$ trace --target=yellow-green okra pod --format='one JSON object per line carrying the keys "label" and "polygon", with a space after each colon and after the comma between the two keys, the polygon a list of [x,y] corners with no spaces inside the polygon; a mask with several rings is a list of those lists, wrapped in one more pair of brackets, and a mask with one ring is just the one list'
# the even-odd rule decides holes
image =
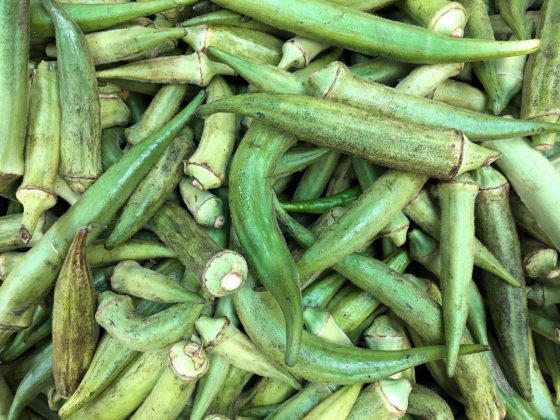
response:
{"label": "yellow-green okra pod", "polygon": [[[237,128],[235,115],[230,113],[220,113],[205,119],[203,134],[195,151],[185,162],[184,171],[186,175],[192,177],[192,183],[197,189],[204,190],[218,188],[223,184],[226,174],[226,170],[233,150]],[[218,100],[233,97],[233,92],[225,79],[221,77],[215,77],[207,87],[207,104]]]}
{"label": "yellow-green okra pod", "polygon": [[208,85],[214,76],[221,75],[234,75],[234,71],[224,64],[212,61],[203,52],[197,52],[187,55],[160,57],[136,62],[105,70],[97,71],[97,77],[103,79],[123,79],[141,82],[176,84],[195,84],[203,87]]}
{"label": "yellow-green okra pod", "polygon": [[439,184],[438,189],[441,206],[441,232],[440,236],[441,250],[441,284],[446,342],[448,348],[447,365],[447,373],[451,377],[454,373],[457,357],[457,353],[466,323],[468,314],[467,298],[469,285],[471,281],[474,261],[474,241],[475,237],[474,214],[475,201],[478,190],[478,186],[468,174],[464,174],[451,181]]}
{"label": "yellow-green okra pod", "polygon": [[427,95],[442,83],[452,77],[456,76],[463,69],[464,65],[460,63],[454,63],[450,64],[426,65],[417,67],[413,70],[395,86],[395,89],[403,93],[416,96],[423,97]]}
{"label": "yellow-green okra pod", "polygon": [[224,214],[223,204],[222,199],[208,191],[202,191],[192,185],[187,178],[183,177],[179,184],[181,195],[185,204],[193,216],[196,222],[203,226],[218,228],[222,228],[226,222]]}
{"label": "yellow-green okra pod", "polygon": [[6,119],[0,131],[0,187],[24,174],[24,152],[29,88],[28,73],[29,39],[29,0],[16,1],[10,0],[1,0],[0,8],[0,89],[3,93],[0,102],[0,112]]}
{"label": "yellow-green okra pod", "polygon": [[100,108],[100,120],[101,128],[103,129],[116,126],[126,126],[130,122],[131,114],[129,109],[124,100],[119,95],[111,93],[111,94],[99,94]]}
{"label": "yellow-green okra pod", "polygon": [[427,1],[419,0],[400,0],[396,5],[403,10],[415,20],[431,31],[457,38],[462,38],[468,17],[470,17],[464,7],[459,3],[446,0],[431,0]]}
{"label": "yellow-green okra pod", "polygon": [[360,393],[363,384],[355,384],[351,385],[343,386],[318,404],[302,418],[305,420],[336,420],[342,418],[347,419]]}
{"label": "yellow-green okra pod", "polygon": [[180,341],[172,346],[169,350],[167,364],[150,393],[131,418],[133,420],[173,420],[177,418],[187,403],[195,388],[197,380],[208,371],[208,357],[200,344],[187,341]]}
{"label": "yellow-green okra pod", "polygon": [[496,159],[499,155],[468,141],[462,133],[456,130],[434,129],[374,116],[364,110],[343,104],[337,104],[300,95],[255,93],[236,96],[207,104],[199,108],[198,115],[204,117],[220,112],[234,112],[249,116],[295,136],[319,145],[339,150],[394,169],[407,170],[414,168],[420,173],[442,179],[448,179],[466,171],[487,165]]}
{"label": "yellow-green okra pod", "polygon": [[61,117],[60,140],[60,164],[59,173],[68,182],[70,187],[77,193],[83,193],[100,175],[102,171],[100,142],[101,136],[100,104],[94,67],[84,35],[80,29],[64,10],[61,6],[51,0],[40,0],[55,24],[58,56],[58,71],[60,91]]}
{"label": "yellow-green okra pod", "polygon": [[[560,36],[560,4],[556,1],[545,1],[541,9],[537,33],[541,40],[542,46],[540,50],[529,56],[526,67],[524,76],[521,111],[520,116],[525,119],[558,123],[560,119],[560,95],[557,88],[560,78],[557,70],[560,65],[560,54],[558,44],[558,40]],[[532,135],[533,146],[540,150],[549,150],[553,148],[557,137],[555,133]]]}
{"label": "yellow-green okra pod", "polygon": [[95,321],[96,298],[92,282],[92,274],[86,258],[86,241],[90,228],[80,228],[76,233],[58,277],[54,292],[52,333],[53,347],[53,369],[56,391],[66,399],[74,393],[88,368],[93,358],[99,335],[99,327]]}
{"label": "yellow-green okra pod", "polygon": [[28,242],[43,212],[54,206],[57,200],[54,190],[54,184],[58,170],[60,142],[60,109],[58,83],[56,71],[56,64],[52,62],[41,62],[36,71],[30,94],[29,125],[27,132],[25,168],[24,178],[15,195],[24,208],[20,236],[24,242]]}
{"label": "yellow-green okra pod", "polygon": [[500,88],[499,112],[501,112],[509,105],[512,98],[520,92],[524,83],[524,74],[527,60],[527,56],[523,55],[519,56],[502,58],[497,60],[497,72]]}

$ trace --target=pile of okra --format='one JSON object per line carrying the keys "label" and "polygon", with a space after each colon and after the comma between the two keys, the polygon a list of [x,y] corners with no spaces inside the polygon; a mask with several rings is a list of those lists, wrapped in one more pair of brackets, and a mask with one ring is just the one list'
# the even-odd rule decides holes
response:
{"label": "pile of okra", "polygon": [[0,419],[186,420],[221,419],[271,420],[560,419],[560,135],[560,7],[558,0],[0,0]]}

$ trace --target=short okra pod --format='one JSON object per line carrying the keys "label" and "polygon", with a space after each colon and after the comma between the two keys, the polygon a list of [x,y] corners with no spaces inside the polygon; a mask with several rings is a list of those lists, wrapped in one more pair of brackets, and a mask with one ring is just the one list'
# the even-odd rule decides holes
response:
{"label": "short okra pod", "polygon": [[24,174],[24,152],[29,84],[28,77],[29,37],[29,16],[30,0],[24,0],[20,1],[4,0],[0,3],[1,12],[0,37],[0,89],[4,92],[0,104],[0,112],[7,117],[0,130],[0,154],[2,158],[0,164],[0,184],[6,183],[19,177]]}
{"label": "short okra pod", "polygon": [[342,418],[348,418],[351,411],[360,393],[363,384],[355,384],[351,385],[343,386],[318,404],[302,418],[305,420],[334,420]]}
{"label": "short okra pod", "polygon": [[149,226],[167,246],[174,250],[178,258],[182,263],[196,274],[201,286],[213,295],[218,297],[227,295],[235,291],[243,282],[247,274],[247,264],[244,258],[236,252],[222,249],[216,245],[204,230],[194,220],[187,211],[175,204],[168,202],[162,206],[150,221]]}
{"label": "short okra pod", "polygon": [[142,82],[176,84],[195,84],[203,87],[208,85],[214,76],[221,75],[233,75],[234,71],[224,64],[212,61],[204,53],[198,52],[188,55],[162,57],[144,60],[97,72],[97,77],[103,79],[124,79]]}
{"label": "short okra pod", "polygon": [[366,418],[372,418],[388,420],[401,418],[407,411],[409,397],[411,390],[411,382],[407,379],[402,378],[398,379],[386,379],[370,384],[362,390],[347,418],[349,420],[358,420]]}
{"label": "short okra pod", "polygon": [[420,384],[413,384],[410,395],[409,394],[407,413],[423,418],[428,418],[436,420],[450,420],[454,419],[453,413],[447,402],[437,393],[430,389]]}
{"label": "short okra pod", "polygon": [[185,204],[193,216],[196,222],[203,226],[218,228],[222,228],[226,222],[224,216],[223,203],[221,199],[209,191],[202,191],[192,185],[188,178],[183,177],[179,184],[181,195]]}
{"label": "short okra pod", "polygon": [[101,128],[103,129],[116,126],[126,126],[130,121],[130,111],[122,98],[115,94],[100,94],[100,118]]}
{"label": "short okra pod", "polygon": [[60,123],[61,113],[59,101],[59,90],[55,63],[41,62],[37,68],[30,94],[29,117],[29,126],[27,132],[25,170],[23,181],[15,194],[19,202],[23,204],[24,210],[20,235],[23,241],[28,243],[42,213],[55,205],[57,200],[54,190],[54,184],[58,170],[60,141]]}
{"label": "short okra pod", "polygon": [[368,82],[353,76],[346,66],[340,62],[336,62],[315,73],[309,80],[316,96],[359,107],[363,107],[375,115],[396,118],[400,120],[435,127],[455,128],[464,132],[466,136],[476,141],[483,139],[498,139],[549,132],[560,132],[560,124],[545,122],[508,119],[475,112],[455,107],[424,98],[412,96],[374,82]]}
{"label": "short okra pod", "polygon": [[102,174],[100,142],[101,136],[100,103],[94,66],[83,32],[59,4],[50,0],[41,0],[41,3],[53,21],[55,28],[58,54],[57,65],[59,79],[61,112],[60,140],[60,165],[59,172],[62,177],[66,179],[72,189],[78,193],[82,193]]}
{"label": "short okra pod", "polygon": [[456,362],[456,354],[465,326],[468,314],[467,293],[471,281],[474,259],[474,240],[475,236],[474,213],[475,201],[478,190],[478,186],[469,175],[464,174],[449,182],[439,184],[438,189],[441,206],[441,232],[440,236],[441,248],[441,284],[446,341],[448,348],[447,369],[449,377],[453,376]]}
{"label": "short okra pod", "polygon": [[467,21],[468,15],[466,10],[460,3],[443,0],[434,0],[426,2],[419,0],[402,0],[397,3],[398,7],[405,11],[409,15],[426,28],[431,31],[456,38],[462,38]]}
{"label": "short okra pod", "polygon": [[487,98],[484,92],[468,84],[453,80],[446,80],[437,86],[427,97],[436,101],[443,102],[452,106],[478,112],[484,112],[487,108]]}
{"label": "short okra pod", "polygon": [[341,192],[321,198],[310,200],[283,202],[282,205],[286,211],[300,213],[321,214],[335,207],[345,207],[350,205],[360,196],[362,191],[360,187],[356,186]]}
{"label": "short okra pod", "polygon": [[468,141],[462,133],[455,130],[431,129],[403,122],[396,122],[385,117],[373,117],[370,113],[348,105],[338,104],[298,95],[256,93],[252,94],[239,95],[201,106],[198,112],[199,116],[206,117],[217,112],[234,112],[249,116],[290,134],[321,146],[329,147],[394,169],[407,170],[413,168],[424,174],[443,179],[447,179],[466,171],[487,165],[500,156]]}
{"label": "short okra pod", "polygon": [[278,367],[263,353],[253,344],[249,338],[229,322],[228,318],[211,318],[203,315],[196,322],[196,328],[201,337],[204,347],[208,352],[217,354],[234,366],[264,376],[274,377],[287,383],[296,389],[300,389],[300,385],[296,379],[289,373],[284,368]]}
{"label": "short okra pod", "polygon": [[323,156],[327,154],[329,150],[325,148],[312,147],[310,148],[301,148],[297,147],[291,149],[285,153],[278,163],[275,169],[274,174],[275,177],[284,176],[303,170]]}
{"label": "short okra pod", "polygon": [[[204,128],[202,136],[194,153],[185,161],[184,168],[185,175],[192,177],[191,182],[197,189],[204,190],[218,188],[224,183],[228,164],[233,151],[236,134],[236,115],[227,113],[221,113],[209,117],[204,122]],[[207,87],[207,104],[226,98],[232,97],[233,93],[227,81],[221,77],[215,77]]]}
{"label": "short okra pod", "polygon": [[235,11],[269,23],[278,28],[294,32],[298,35],[322,40],[326,43],[365,53],[379,54],[409,62],[426,63],[460,62],[481,60],[506,56],[532,53],[539,47],[539,40],[511,42],[502,42],[467,39],[455,39],[423,29],[383,19],[379,17],[320,0],[311,0],[303,4],[295,0],[284,1],[280,4],[277,0],[216,0],[216,4]]}
{"label": "short okra pod", "polygon": [[116,266],[111,277],[111,286],[114,291],[127,294],[149,300],[167,303],[185,303],[190,302],[199,304],[204,303],[204,299],[181,286],[166,276],[149,269],[143,267],[135,261],[123,261]]}
{"label": "short okra pod", "polygon": [[130,197],[122,210],[117,222],[105,244],[106,248],[110,249],[122,244],[140,230],[154,215],[164,203],[169,195],[178,185],[182,175],[182,163],[185,156],[193,150],[192,131],[189,127],[185,127],[181,132],[171,143],[151,170],[139,184],[134,192]]}
{"label": "short okra pod", "polygon": [[205,374],[208,369],[208,358],[202,346],[196,342],[180,341],[169,349],[167,364],[150,393],[131,418],[135,420],[159,419],[164,420],[174,420],[183,410],[194,390],[197,380]]}
{"label": "short okra pod", "polygon": [[554,249],[550,248],[538,241],[527,239],[521,242],[522,250],[524,254],[523,263],[524,270],[527,276],[531,278],[544,278],[557,269],[558,259],[558,252]]}
{"label": "short okra pod", "polygon": [[194,323],[204,308],[203,304],[179,303],[148,317],[144,317],[135,312],[131,297],[116,294],[110,291],[105,291],[99,295],[99,304],[95,316],[96,321],[110,334],[130,349],[141,351],[152,351],[161,349],[191,335],[194,327]]}

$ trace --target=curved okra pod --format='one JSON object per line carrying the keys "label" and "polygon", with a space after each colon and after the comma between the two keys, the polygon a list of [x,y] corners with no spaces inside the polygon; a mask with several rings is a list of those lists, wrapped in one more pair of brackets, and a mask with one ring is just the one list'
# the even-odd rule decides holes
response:
{"label": "curved okra pod", "polygon": [[190,18],[182,22],[181,25],[188,28],[192,26],[203,25],[218,25],[239,27],[245,29],[249,29],[273,34],[277,35],[281,35],[285,32],[261,22],[226,9],[221,9]]}
{"label": "curved okra pod", "polygon": [[187,211],[175,204],[168,202],[162,206],[150,221],[149,226],[167,246],[174,250],[178,259],[187,267],[196,274],[201,286],[213,295],[219,297],[227,295],[235,291],[243,282],[247,274],[247,265],[245,259],[239,254],[233,251],[219,248],[202,228],[192,218]]}
{"label": "curved okra pod", "polygon": [[52,328],[52,320],[50,318],[38,326],[32,324],[29,328],[21,331],[16,336],[9,345],[5,347],[0,355],[0,359],[3,363],[15,360],[21,356],[26,351],[45,338],[51,336]]}
{"label": "curved okra pod", "polygon": [[194,342],[180,341],[172,346],[169,351],[167,365],[150,393],[131,418],[132,420],[149,419],[174,420],[180,414],[194,390],[197,380],[208,371],[208,358],[202,346]]}
{"label": "curved okra pod", "polygon": [[[228,164],[233,151],[237,129],[235,114],[221,113],[210,117],[205,120],[203,133],[195,152],[184,163],[184,174],[191,177],[193,186],[201,190],[213,189],[221,186],[224,181]],[[207,87],[207,104],[221,99],[233,97],[233,93],[226,80],[221,77],[215,77]]]}
{"label": "curved okra pod", "polygon": [[497,0],[496,5],[499,10],[500,14],[503,19],[512,30],[515,35],[518,39],[524,39],[531,34],[527,30],[524,20],[524,15],[528,7],[532,2],[528,0]]}
{"label": "curved okra pod", "polygon": [[192,134],[190,127],[185,127],[181,132],[171,143],[155,165],[139,184],[126,203],[109,237],[105,243],[106,248],[110,249],[122,244],[140,230],[154,215],[164,203],[171,192],[177,187],[182,175],[182,163],[185,156],[193,149]]}
{"label": "curved okra pod", "polygon": [[407,412],[415,416],[423,418],[427,418],[435,420],[453,420],[454,418],[453,413],[447,402],[438,394],[425,386],[418,384],[413,384],[408,400]]}
{"label": "curved okra pod", "polygon": [[289,212],[316,214],[322,214],[335,207],[345,207],[351,205],[357,199],[360,197],[362,190],[358,185],[336,194],[330,195],[326,197],[310,200],[283,202],[281,203],[284,209]]}
{"label": "curved okra pod", "polygon": [[[541,50],[529,56],[524,76],[521,111],[520,117],[534,121],[560,122],[560,96],[557,91],[556,87],[560,81],[559,75],[544,69],[557,68],[560,64],[560,54],[558,50],[558,41],[560,34],[560,5],[553,1],[548,1],[543,4],[540,12],[541,16],[537,30],[538,36],[542,38],[542,45]],[[540,150],[551,150],[554,146],[557,137],[555,133],[533,135],[532,140],[534,147]]]}
{"label": "curved okra pod", "polygon": [[190,303],[179,303],[146,318],[135,312],[132,297],[119,295],[108,290],[99,295],[99,305],[95,317],[96,321],[110,334],[130,349],[141,351],[151,351],[160,349],[191,335],[194,327],[194,323],[203,309],[205,305]]}
{"label": "curved okra pod", "polygon": [[534,40],[511,42],[503,42],[466,39],[455,39],[420,28],[388,20],[321,0],[312,0],[302,3],[297,0],[230,0],[216,0],[216,4],[266,22],[278,28],[293,32],[298,35],[322,40],[326,43],[365,53],[376,55],[383,55],[409,62],[426,63],[449,63],[482,60],[531,53],[539,47],[539,40]]}
{"label": "curved okra pod", "polygon": [[[486,142],[485,145],[502,153],[502,157],[497,164],[523,202],[528,208],[556,249],[560,251],[560,212],[557,211],[560,204],[560,174],[549,161],[538,151],[533,149],[525,139],[519,138],[492,142]],[[535,178],[534,173],[539,173],[539,177]]]}
{"label": "curved okra pod", "polygon": [[[42,213],[55,205],[57,200],[54,190],[54,184],[58,170],[60,139],[60,108],[56,64],[51,62],[41,62],[37,68],[30,94],[29,119],[29,125],[27,132],[25,170],[23,181],[16,192],[17,199],[24,207],[20,236],[24,242],[28,242],[37,224]],[[7,155],[4,159],[10,159]]]}
{"label": "curved okra pod", "polygon": [[367,109],[371,113],[377,116],[393,117],[399,120],[435,127],[455,128],[464,132],[467,136],[475,141],[486,139],[499,139],[539,133],[560,131],[560,124],[545,122],[508,119],[479,113],[455,107],[435,101],[402,93],[395,89],[390,88],[377,83],[364,81],[352,75],[346,66],[338,61],[317,72],[310,78],[309,83],[314,90],[316,96]]}
{"label": "curved okra pod", "polygon": [[59,173],[68,182],[71,189],[77,193],[82,193],[102,174],[100,142],[101,136],[100,104],[94,66],[82,31],[58,3],[48,0],[41,0],[41,3],[53,21],[55,27],[58,56],[57,63],[60,91],[61,116],[60,137],[60,164]]}
{"label": "curved okra pod", "polygon": [[415,0],[401,0],[396,5],[424,27],[431,31],[456,38],[462,38],[467,20],[469,16],[464,7],[460,3],[443,0],[433,0],[429,1]]}
{"label": "curved okra pod", "polygon": [[202,315],[196,322],[195,326],[202,340],[203,345],[208,352],[217,354],[234,366],[257,374],[261,376],[273,377],[285,382],[296,389],[300,389],[300,385],[297,380],[284,369],[277,366],[249,340],[250,339],[229,322],[228,318],[212,318]]}
{"label": "curved okra pod", "polygon": [[280,61],[282,44],[280,40],[274,36],[264,32],[231,26],[198,25],[196,26],[189,26],[186,34],[183,39],[187,43],[196,51],[201,52],[205,52],[210,47],[219,47],[228,53],[241,58],[259,63],[275,65]]}
{"label": "curved okra pod", "polygon": [[277,177],[288,175],[303,170],[329,152],[329,150],[325,148],[314,147],[308,148],[303,148],[297,147],[291,149],[285,153],[278,163],[274,171],[274,176]]}
{"label": "curved okra pod", "polygon": [[32,247],[38,243],[52,224],[52,218],[49,214],[45,213],[39,216],[39,219],[32,234],[28,237],[24,235],[24,238],[29,240],[22,241],[21,228],[24,214],[21,213],[17,214],[13,214],[0,217],[0,252]]}
{"label": "curved okra pod", "polygon": [[[230,188],[237,193],[230,196],[230,203],[232,219],[240,244],[253,264],[261,282],[280,304],[285,318],[287,344],[286,345],[286,364],[293,365],[298,357],[300,340],[303,327],[303,312],[297,268],[279,228],[274,215],[272,184],[274,167],[284,153],[295,141],[292,137],[267,127],[259,123],[253,123],[237,149],[230,170]],[[269,273],[276,273],[273,279]],[[263,182],[254,182],[255,178]]]}
{"label": "curved okra pod", "polygon": [[222,228],[225,223],[225,219],[222,200],[217,196],[208,191],[202,191],[192,185],[187,178],[183,177],[179,184],[181,196],[185,204],[193,216],[196,222],[203,226],[218,228]]}
{"label": "curved okra pod", "polygon": [[355,384],[341,387],[318,404],[302,418],[306,420],[334,420],[342,418],[349,418],[349,415],[360,393],[363,384]]}
{"label": "curved okra pod", "polygon": [[538,241],[528,239],[521,242],[521,248],[524,255],[523,262],[523,267],[527,276],[531,278],[541,278],[546,277],[557,268],[558,258],[558,252],[554,249],[550,248]]}
{"label": "curved okra pod", "polygon": [[186,303],[188,302],[200,304],[204,304],[204,299],[181,286],[166,276],[149,269],[143,267],[135,261],[123,261],[116,266],[111,277],[111,286],[114,291],[127,294],[149,300],[167,303]]}
{"label": "curved okra pod", "polygon": [[[386,84],[391,84],[409,74],[414,68],[414,66],[410,64],[392,60],[385,57],[378,57],[362,63],[356,64],[350,67],[351,72],[357,77],[364,80]],[[338,59],[336,57],[328,63],[325,63],[325,66]]]}
{"label": "curved okra pod", "polygon": [[115,380],[96,398],[88,402],[78,410],[66,417],[70,420],[74,420],[86,418],[93,418],[102,420],[126,419],[136,408],[140,406],[155,386],[165,367],[168,349],[156,351],[149,351],[142,354],[135,360],[127,365]]}
{"label": "curved okra pod", "polygon": [[390,170],[384,174],[352,204],[334,225],[320,235],[314,245],[307,249],[298,262],[298,268],[301,278],[305,280],[315,273],[320,271],[339,261],[345,256],[360,250],[379,233],[388,222],[418,193],[427,180],[426,176]]}
{"label": "curved okra pod", "polygon": [[175,254],[173,250],[158,242],[132,239],[110,250],[105,249],[104,240],[98,241],[89,246],[87,251],[88,257],[88,262],[91,267],[98,267],[110,265],[125,260],[145,260],[163,258],[174,258]]}
{"label": "curved okra pod", "polygon": [[[85,36],[89,51],[94,64],[97,65],[129,60],[142,57],[145,52],[153,49],[167,42],[181,38],[186,35],[187,30],[180,28],[168,28],[160,29],[144,27],[131,27],[122,29],[115,29],[97,32]],[[46,51],[46,55],[50,57],[56,57],[57,54],[55,45],[48,45]]]}
{"label": "curved okra pod", "polygon": [[[96,31],[115,26],[141,17],[192,4],[196,0],[154,0],[142,2],[133,2],[122,4],[66,4],[60,5],[69,16],[80,28],[84,33]],[[51,37],[55,34],[55,29],[52,21],[45,10],[38,1],[32,1],[30,11],[31,36],[36,38]]]}
{"label": "curved okra pod", "polygon": [[489,164],[499,156],[468,141],[461,132],[455,130],[433,129],[373,116],[368,112],[349,106],[298,95],[256,93],[236,96],[207,104],[201,107],[198,112],[199,116],[205,117],[218,112],[233,112],[247,115],[293,135],[321,146],[329,147],[353,155],[396,169],[407,170],[414,168],[427,175],[442,179],[451,178],[463,172]]}
{"label": "curved okra pod", "polygon": [[375,418],[392,419],[401,418],[407,411],[408,401],[412,386],[409,380],[404,378],[398,379],[387,379],[372,383],[363,389],[358,397],[347,418],[349,420],[358,420],[366,418]]}
{"label": "curved okra pod", "polygon": [[144,60],[97,72],[97,77],[103,79],[123,79],[141,82],[176,84],[193,84],[204,87],[208,85],[214,76],[221,75],[234,75],[234,71],[224,64],[212,61],[203,52],[196,52],[189,55],[172,56],[162,57]]}
{"label": "curved okra pod", "polygon": [[352,343],[345,333],[337,323],[332,314],[323,309],[308,307],[304,311],[304,319],[307,330],[313,335],[341,345],[352,346]]}
{"label": "curved okra pod", "polygon": [[0,2],[1,13],[0,28],[0,89],[3,93],[0,103],[0,113],[7,117],[0,130],[0,154],[2,158],[0,162],[0,185],[13,180],[24,174],[24,149],[25,143],[29,84],[28,75],[29,39],[29,16],[30,0],[17,1],[4,0]]}
{"label": "curved okra pod", "polygon": [[338,293],[345,283],[346,279],[338,273],[334,273],[320,280],[316,281],[308,287],[303,290],[302,295],[302,302],[304,307],[319,308],[325,308],[334,296]]}

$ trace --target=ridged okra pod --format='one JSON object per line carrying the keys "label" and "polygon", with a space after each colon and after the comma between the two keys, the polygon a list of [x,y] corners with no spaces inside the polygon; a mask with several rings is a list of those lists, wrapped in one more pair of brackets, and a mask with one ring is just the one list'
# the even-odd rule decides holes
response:
{"label": "ridged okra pod", "polygon": [[[556,1],[549,0],[544,2],[540,12],[541,16],[538,26],[537,33],[541,40],[542,45],[540,50],[529,56],[526,67],[524,76],[521,111],[521,118],[535,121],[560,122],[560,96],[557,87],[560,82],[560,75],[558,70],[560,66],[560,54],[558,46],[558,40],[560,36],[560,4]],[[534,147],[540,150],[549,150],[553,148],[557,137],[555,133],[533,135],[532,140]]]}
{"label": "ridged okra pod", "polygon": [[96,299],[93,288],[91,271],[86,259],[86,240],[90,229],[86,227],[77,231],[57,280],[54,293],[53,316],[53,371],[56,391],[66,399],[74,393],[88,368],[93,358],[99,334],[99,327],[95,321]]}
{"label": "ridged okra pod", "polygon": [[32,247],[40,241],[49,227],[52,225],[53,217],[47,213],[40,215],[34,230],[29,236],[23,235],[23,237],[27,241],[22,241],[22,235],[21,228],[24,215],[21,212],[0,217],[0,252]]}
{"label": "ridged okra pod", "polygon": [[94,66],[83,32],[61,6],[51,0],[40,0],[55,24],[58,57],[57,63],[60,91],[61,117],[60,148],[60,164],[59,173],[69,184],[73,191],[82,193],[100,176],[102,171],[100,146],[101,136],[100,104]]}
{"label": "ridged okra pod", "polygon": [[396,5],[403,10],[416,21],[429,30],[437,33],[456,38],[462,38],[467,20],[469,16],[465,8],[459,3],[446,0],[433,0],[429,1],[415,0],[400,0]]}
{"label": "ridged okra pod", "polygon": [[393,118],[402,121],[435,127],[454,128],[463,131],[472,141],[479,141],[483,139],[499,139],[545,132],[559,132],[560,124],[545,122],[508,119],[475,112],[420,97],[404,94],[395,89],[373,82],[368,82],[353,76],[344,64],[336,62],[317,72],[310,78],[309,82],[318,97],[330,99],[350,105],[367,109],[371,114]]}
{"label": "ridged okra pod", "polygon": [[292,174],[303,170],[329,152],[329,149],[315,147],[305,148],[296,147],[287,151],[278,163],[275,169],[274,174],[275,177]]}
{"label": "ridged okra pod", "polygon": [[383,117],[374,117],[368,112],[343,104],[336,104],[309,97],[297,95],[256,93],[236,96],[204,105],[198,111],[199,116],[205,117],[218,112],[234,112],[249,116],[290,134],[321,146],[328,147],[386,166],[402,170],[417,169],[419,173],[442,179],[449,179],[463,172],[489,164],[499,156],[468,141],[462,133],[456,130],[430,129],[409,123],[399,122]]}
{"label": "ridged okra pod", "polygon": [[193,392],[198,379],[205,374],[208,368],[208,357],[200,344],[187,341],[180,341],[172,346],[169,350],[167,364],[151,392],[130,419],[137,420],[157,419],[162,420],[174,420],[180,415]]}
{"label": "ridged okra pod", "polygon": [[500,95],[499,112],[501,112],[509,105],[511,101],[521,90],[524,84],[524,74],[527,60],[527,56],[517,56],[502,58],[497,60],[497,73],[500,86]]}
{"label": "ridged okra pod", "polygon": [[29,34],[29,12],[30,4],[29,0],[16,1],[10,0],[1,0],[0,5],[0,89],[3,93],[0,102],[0,112],[7,117],[0,130],[0,154],[2,158],[0,162],[0,185],[13,180],[24,174],[24,152],[29,89],[28,74]]}
{"label": "ridged okra pod", "polygon": [[149,226],[167,246],[174,250],[179,260],[187,267],[196,274],[201,286],[213,295],[218,297],[233,293],[243,282],[247,274],[247,265],[245,259],[239,254],[234,251],[222,249],[216,245],[204,230],[195,221],[188,212],[175,204],[168,202],[162,206],[150,221]]}
{"label": "ridged okra pod", "polygon": [[289,212],[316,214],[322,214],[336,207],[345,207],[352,204],[360,196],[362,191],[359,186],[353,187],[335,194],[312,200],[293,201],[287,202],[282,202],[282,206]]}
{"label": "ridged okra pod", "polygon": [[364,53],[375,55],[383,55],[409,62],[424,63],[450,63],[482,60],[513,55],[527,54],[536,50],[540,44],[538,40],[511,42],[504,42],[467,39],[455,39],[420,28],[391,21],[322,0],[310,0],[302,3],[297,0],[216,0],[215,3],[226,8],[252,17],[258,20],[265,21],[271,25],[309,38],[320,39],[329,44]]}
{"label": "ridged okra pod", "polygon": [[304,311],[304,319],[307,330],[313,335],[338,344],[349,346],[353,345],[348,337],[338,324],[331,313],[324,309],[312,308],[307,307]]}
{"label": "ridged okra pod", "polygon": [[[236,115],[229,113],[219,113],[211,116],[205,120],[203,134],[195,151],[185,162],[184,171],[186,175],[192,177],[192,185],[201,190],[206,190],[220,187],[225,179],[227,167],[234,147],[236,131]],[[227,82],[221,77],[216,77],[210,83],[207,89],[207,104],[221,99],[233,97],[233,93]]]}
{"label": "ridged okra pod", "polygon": [[33,311],[30,311],[42,296],[48,292],[56,280],[57,268],[61,266],[76,230],[92,223],[103,225],[108,224],[141,180],[150,170],[170,142],[190,119],[198,105],[202,102],[205,93],[201,93],[171,121],[144,141],[131,149],[116,163],[108,169],[96,183],[50,228],[41,241],[28,252],[20,265],[9,275],[0,288],[0,330],[14,331],[29,325]]}
{"label": "ridged okra pod", "polygon": [[211,11],[207,13],[195,16],[182,22],[181,25],[188,28],[191,26],[204,25],[216,25],[231,26],[254,30],[278,35],[282,35],[284,32],[266,24],[261,22],[226,9],[222,9],[215,11]]}
{"label": "ridged okra pod", "polygon": [[233,75],[234,71],[224,64],[212,61],[204,53],[197,52],[187,55],[161,57],[134,62],[110,69],[98,71],[97,77],[103,79],[123,79],[141,82],[173,84],[193,84],[204,87],[208,85],[214,76],[221,75]]}
{"label": "ridged okra pod", "polygon": [[133,192],[122,210],[117,222],[105,244],[108,250],[122,244],[140,230],[152,217],[164,203],[171,192],[177,187],[182,175],[182,163],[185,156],[193,149],[192,134],[190,127],[186,127],[181,132],[171,143],[158,161]]}
{"label": "ridged okra pod", "polygon": [[423,97],[427,95],[439,85],[450,78],[458,75],[464,66],[462,63],[452,63],[450,64],[426,65],[417,67],[413,70],[395,86],[395,89],[403,93],[420,97]]}
{"label": "ridged okra pod", "polygon": [[131,116],[128,107],[122,98],[118,94],[112,93],[99,95],[100,105],[100,123],[102,129],[118,126],[126,126],[130,121]]}

